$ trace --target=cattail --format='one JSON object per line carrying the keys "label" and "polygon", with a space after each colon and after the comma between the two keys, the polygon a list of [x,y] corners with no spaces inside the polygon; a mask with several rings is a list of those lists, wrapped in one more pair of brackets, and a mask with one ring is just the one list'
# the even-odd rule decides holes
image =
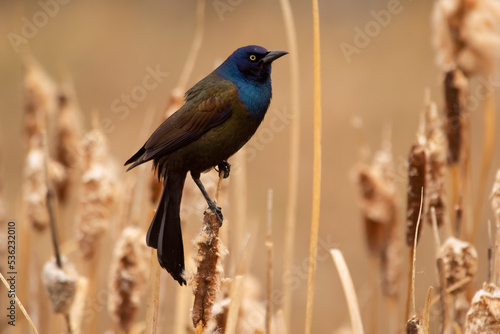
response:
{"label": "cattail", "polygon": [[469,75],[490,72],[495,62],[500,56],[500,5],[496,0],[440,0],[435,2],[433,14],[434,36],[434,42],[437,52],[437,62],[445,72],[457,67]]}
{"label": "cattail", "polygon": [[143,238],[145,232],[136,227],[128,227],[123,230],[122,234],[115,247],[110,268],[110,297],[108,303],[109,310],[114,320],[124,332],[129,332],[135,318],[143,294],[147,279],[148,268],[147,268],[149,252]]}
{"label": "cattail", "polygon": [[[36,134],[32,136],[29,146],[29,149],[27,154],[24,172],[23,198],[26,208],[27,219],[34,228],[39,231],[45,230],[49,225],[49,215],[47,209],[47,185],[44,159],[44,152],[41,134]],[[56,167],[57,171],[52,173],[49,165],[49,174],[57,176],[62,171]]]}
{"label": "cattail", "polygon": [[70,185],[73,180],[74,171],[79,157],[77,145],[80,139],[81,131],[81,127],[80,112],[77,105],[73,84],[68,79],[60,86],[58,98],[58,116],[56,134],[56,139],[55,158],[65,169],[67,177],[57,187],[58,198],[62,201],[66,201],[68,194]]}
{"label": "cattail", "polygon": [[406,333],[409,334],[424,334],[424,328],[421,323],[420,319],[416,317],[413,317],[409,320],[408,321],[406,327]]}
{"label": "cattail", "polygon": [[356,175],[357,182],[361,193],[361,208],[365,224],[365,233],[369,251],[374,255],[378,256],[387,246],[392,226],[395,220],[395,197],[394,188],[383,180],[379,170],[371,166],[361,165],[357,168]]}
{"label": "cattail", "polygon": [[[418,143],[411,146],[408,162],[409,162],[408,171],[408,179],[407,206],[406,241],[409,247],[414,247],[414,241],[421,204],[421,199],[425,204],[425,195],[422,199],[422,190],[426,188],[426,154],[424,145]],[[421,233],[422,224],[419,224],[418,237]]]}
{"label": "cattail", "polygon": [[385,148],[376,153],[371,165],[360,164],[355,171],[354,176],[360,190],[360,197],[361,209],[365,225],[365,232],[368,248],[373,255],[377,256],[386,249],[391,234],[394,227],[397,215],[396,210],[396,192],[393,179],[394,169],[390,143],[384,142]]}
{"label": "cattail", "polygon": [[110,161],[108,155],[107,144],[103,133],[99,129],[94,129],[85,135],[82,144],[83,149],[84,171],[82,177],[82,187],[79,199],[79,208],[76,223],[77,238],[81,252],[86,259],[90,259],[93,255],[99,239],[108,228],[115,199],[115,189],[116,185],[114,165]]}
{"label": "cattail", "polygon": [[482,289],[477,292],[474,296],[469,310],[466,317],[465,330],[465,334],[496,333],[500,333],[500,289],[495,284],[491,283],[488,284],[484,283]]}
{"label": "cattail", "polygon": [[[439,249],[437,253],[438,263],[438,269],[440,270],[442,289],[449,290],[449,288],[466,280],[472,281],[477,269],[478,258],[476,250],[471,243],[462,241],[454,237],[449,237]],[[454,323],[463,325],[469,305],[466,298],[465,293],[468,284],[464,284],[457,288],[451,290],[449,294],[453,296],[453,310],[452,314]],[[447,302],[448,302],[448,292],[442,294]],[[442,316],[446,316],[450,313],[445,311]],[[445,306],[449,307],[452,305],[448,304]]]}
{"label": "cattail", "polygon": [[64,265],[64,270],[58,267],[54,258],[43,266],[42,277],[42,281],[47,290],[52,303],[54,312],[57,313],[68,314],[74,300],[77,289],[78,276],[73,265],[67,261],[63,256],[61,261]]}
{"label": "cattail", "polygon": [[492,208],[494,212],[497,221],[497,225],[500,226],[500,169],[496,172],[496,177],[492,191],[491,197],[492,203]]}
{"label": "cattail", "polygon": [[192,287],[195,298],[192,313],[192,320],[195,328],[201,323],[205,328],[212,316],[212,309],[220,290],[221,281],[223,277],[222,259],[227,253],[227,249],[222,243],[219,238],[219,223],[215,215],[210,211],[206,211],[201,232],[193,242],[198,249],[198,253],[195,259],[197,267],[197,272],[189,278],[189,285]]}
{"label": "cattail", "polygon": [[37,62],[33,59],[29,59],[25,64],[24,89],[23,93],[24,97],[24,128],[27,138],[28,145],[32,141],[32,137],[47,129],[48,121],[49,116],[53,115],[56,109],[57,103],[57,91],[56,86],[53,82]]}
{"label": "cattail", "polygon": [[434,207],[436,214],[437,225],[441,226],[445,219],[445,202],[446,204],[445,187],[446,157],[446,147],[445,149],[446,138],[442,129],[442,122],[435,103],[431,101],[427,101],[424,109],[425,141],[425,145],[428,163],[427,165],[426,190],[427,221],[432,224],[431,212],[430,208]]}
{"label": "cattail", "polygon": [[463,124],[463,114],[464,100],[468,86],[468,81],[459,69],[455,69],[447,72],[446,71],[444,83],[445,107],[445,118],[444,127],[448,143],[447,161],[450,166],[459,162],[461,154],[463,137],[462,138]]}

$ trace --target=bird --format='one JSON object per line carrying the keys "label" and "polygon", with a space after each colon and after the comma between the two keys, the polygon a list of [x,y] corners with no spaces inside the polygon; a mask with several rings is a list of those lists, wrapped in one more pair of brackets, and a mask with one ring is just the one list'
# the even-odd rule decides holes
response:
{"label": "bird", "polygon": [[200,180],[200,174],[217,166],[227,178],[231,168],[227,160],[243,146],[254,134],[261,123],[269,107],[272,95],[271,78],[271,62],[289,53],[285,51],[271,51],[256,45],[249,45],[237,49],[219,66],[185,93],[183,106],[162,122],[140,149],[124,163],[128,171],[139,165],[152,160],[159,182],[163,181],[163,190],[157,209],[146,235],[147,246],[157,249],[158,262],[181,286],[186,284],[184,277],[184,255],[180,216],[181,200],[186,177],[189,172],[207,202],[209,209],[213,211],[221,227],[223,219],[221,209],[211,199]]}

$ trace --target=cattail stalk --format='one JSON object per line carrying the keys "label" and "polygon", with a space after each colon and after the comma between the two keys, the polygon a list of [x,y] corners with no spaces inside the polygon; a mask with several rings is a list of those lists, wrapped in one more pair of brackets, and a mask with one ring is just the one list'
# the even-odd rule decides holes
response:
{"label": "cattail stalk", "polygon": [[313,178],[313,196],[311,226],[310,247],[309,253],[310,259],[308,273],[308,283],[306,309],[305,334],[311,334],[313,308],[315,277],[317,261],[318,235],[319,231],[320,206],[321,194],[321,116],[321,78],[320,55],[320,34],[319,15],[318,0],[312,0],[313,28],[314,60],[314,149]]}
{"label": "cattail stalk", "polygon": [[[296,247],[295,240],[295,236],[298,196],[300,136],[300,98],[299,53],[295,25],[291,6],[289,0],[280,0],[285,26],[288,47],[290,51],[290,96],[291,128],[289,136],[289,142],[290,156],[289,158],[288,185],[285,224],[285,236],[283,272],[290,272],[292,268],[294,252]],[[283,312],[286,324],[289,325],[291,318],[292,300],[291,281],[284,279],[283,286]]]}

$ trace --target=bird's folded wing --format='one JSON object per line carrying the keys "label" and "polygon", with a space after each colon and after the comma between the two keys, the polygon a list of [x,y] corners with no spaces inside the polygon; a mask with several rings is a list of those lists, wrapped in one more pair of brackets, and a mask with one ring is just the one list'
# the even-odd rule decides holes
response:
{"label": "bird's folded wing", "polygon": [[236,87],[235,89],[220,91],[204,99],[199,103],[193,103],[189,101],[180,109],[162,123],[152,135],[146,143],[144,147],[146,151],[142,158],[145,161],[171,153],[197,139],[212,128],[221,124],[231,115],[231,104],[234,99],[238,99]]}

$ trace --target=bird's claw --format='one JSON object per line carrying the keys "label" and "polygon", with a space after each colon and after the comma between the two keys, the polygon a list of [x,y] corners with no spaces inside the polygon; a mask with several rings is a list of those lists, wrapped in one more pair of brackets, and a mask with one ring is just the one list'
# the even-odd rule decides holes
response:
{"label": "bird's claw", "polygon": [[218,227],[221,227],[223,222],[223,218],[222,211],[221,207],[217,206],[214,202],[210,201],[208,209],[209,209],[214,213],[219,222]]}
{"label": "bird's claw", "polygon": [[219,174],[222,172],[223,172],[223,177],[224,179],[229,177],[230,173],[230,169],[231,165],[226,161],[224,161],[218,165],[215,169]]}

